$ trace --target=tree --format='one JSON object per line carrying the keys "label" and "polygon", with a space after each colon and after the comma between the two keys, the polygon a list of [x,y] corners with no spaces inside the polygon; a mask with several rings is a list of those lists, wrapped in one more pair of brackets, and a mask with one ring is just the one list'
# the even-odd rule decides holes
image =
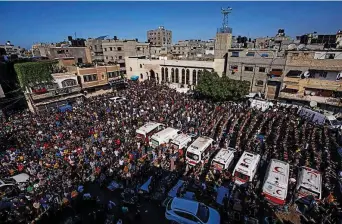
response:
{"label": "tree", "polygon": [[249,81],[243,81],[231,79],[225,76],[221,77],[215,72],[211,72],[204,70],[203,74],[199,77],[198,81],[198,85],[196,86],[195,91],[199,94],[205,97],[212,99],[216,101],[234,100],[241,100],[244,96],[248,94],[249,90]]}
{"label": "tree", "polygon": [[42,61],[38,62],[32,62],[18,63],[14,64],[14,68],[18,76],[19,84],[20,82],[21,87],[29,87],[36,84],[44,82],[48,82],[52,81],[52,77],[51,74],[55,71],[57,66],[57,62],[55,61]]}

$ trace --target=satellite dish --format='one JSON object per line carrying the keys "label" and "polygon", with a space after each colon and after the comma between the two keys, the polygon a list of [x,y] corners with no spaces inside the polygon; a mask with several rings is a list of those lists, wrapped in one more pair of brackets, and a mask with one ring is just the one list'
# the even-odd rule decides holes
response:
{"label": "satellite dish", "polygon": [[305,71],[307,72],[303,72],[305,73],[303,74],[305,78],[311,77],[310,76],[310,75],[309,71]]}
{"label": "satellite dish", "polygon": [[292,50],[296,49],[296,45],[295,44],[292,44],[288,45],[287,49],[288,47],[288,50]]}
{"label": "satellite dish", "polygon": [[304,44],[300,44],[297,48],[298,50],[302,50],[306,47],[305,46]]}
{"label": "satellite dish", "polygon": [[317,107],[317,102],[315,101],[310,101],[310,106],[313,107]]}

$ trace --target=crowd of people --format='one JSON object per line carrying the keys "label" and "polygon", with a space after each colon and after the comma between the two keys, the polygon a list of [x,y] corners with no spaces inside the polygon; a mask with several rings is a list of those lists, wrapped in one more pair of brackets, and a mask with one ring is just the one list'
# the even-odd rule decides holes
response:
{"label": "crowd of people", "polygon": [[[341,170],[341,163],[334,159],[339,140],[325,127],[320,127],[310,123],[299,117],[294,108],[275,107],[265,112],[250,108],[247,102],[234,102],[214,103],[209,100],[199,100],[189,95],[149,81],[129,83],[129,87],[116,93],[111,93],[86,99],[82,104],[73,105],[72,111],[61,112],[54,110],[34,114],[27,111],[17,112],[2,120],[0,127],[0,136],[4,144],[0,145],[0,180],[22,173],[27,173],[30,177],[28,181],[20,184],[19,192],[13,196],[13,188],[0,188],[1,195],[1,220],[16,222],[30,223],[43,213],[61,209],[63,206],[72,205],[75,198],[85,195],[84,186],[89,182],[96,182],[103,186],[114,180],[125,188],[133,188],[140,185],[153,175],[157,176],[151,185],[160,194],[154,197],[160,199],[167,193],[168,187],[173,181],[166,180],[167,184],[157,184],[163,180],[163,175],[156,172],[155,167],[177,173],[173,179],[180,178],[185,170],[187,179],[206,184],[214,182],[214,187],[229,184],[232,175],[228,172],[217,172],[202,164],[186,170],[185,151],[176,150],[169,144],[152,149],[146,139],[137,139],[135,131],[146,122],[151,121],[159,122],[193,136],[208,136],[215,140],[214,149],[231,146],[236,149],[236,159],[246,150],[262,154],[261,167],[266,166],[268,161],[272,158],[289,162],[291,166],[290,178],[297,179],[299,166],[306,166],[322,171],[325,196],[334,193],[337,170]],[[115,94],[126,97],[125,103],[114,103],[109,100]],[[255,193],[262,180],[259,178],[251,189]],[[288,202],[293,202],[292,195]],[[247,195],[249,199],[254,198]],[[202,192],[201,197],[205,197]]]}

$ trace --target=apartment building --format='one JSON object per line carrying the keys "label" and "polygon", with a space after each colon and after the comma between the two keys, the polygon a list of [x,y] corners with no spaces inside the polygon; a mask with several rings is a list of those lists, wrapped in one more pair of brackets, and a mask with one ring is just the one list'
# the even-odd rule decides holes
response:
{"label": "apartment building", "polygon": [[104,62],[104,57],[102,45],[103,38],[99,37],[100,38],[88,38],[85,44],[86,44],[86,47],[88,47],[91,53],[91,57],[93,62]]}
{"label": "apartment building", "polygon": [[131,40],[129,40],[107,39],[102,41],[102,45],[104,57],[104,61],[107,62],[120,62],[124,61],[125,57],[131,56],[135,56],[148,55],[149,53],[149,45],[148,43],[144,43],[138,42],[139,41],[137,39]]}
{"label": "apartment building", "polygon": [[164,26],[160,26],[156,29],[147,31],[147,39],[149,43],[151,43],[152,46],[168,46],[172,44],[172,31],[170,30],[165,29],[165,27]]}
{"label": "apartment building", "polygon": [[73,73],[65,72],[67,73],[55,73],[51,75],[53,79],[51,83],[39,83],[32,87],[27,89],[26,93],[28,105],[32,112],[40,112],[45,111],[52,108],[57,108],[63,106],[67,104],[71,104],[77,101],[82,101],[84,96],[81,92],[81,88],[80,84],[77,79],[77,76]]}
{"label": "apartment building", "polygon": [[34,56],[45,57],[49,58],[50,60],[59,59],[68,59],[73,60],[74,64],[81,63],[88,64],[86,63],[91,63],[92,61],[91,53],[88,47],[70,47],[70,46],[66,44],[62,44],[61,47],[56,47],[56,45],[45,45],[43,44],[39,46],[35,46],[35,48],[34,52],[35,52]]}
{"label": "apartment building", "polygon": [[170,53],[174,56],[179,58],[190,59],[203,58],[207,56],[208,58],[211,54],[213,60],[214,52],[214,47],[215,43],[214,40],[206,40],[208,41],[200,40],[185,40],[183,41],[179,41],[175,44],[171,46],[170,51]]}
{"label": "apartment building", "polygon": [[7,41],[6,44],[0,44],[0,48],[2,48],[6,51],[6,55],[11,56],[11,55],[24,56],[25,49],[20,47],[21,46],[15,46],[9,41]]}
{"label": "apartment building", "polygon": [[229,49],[228,52],[226,74],[229,78],[239,80],[250,81],[250,92],[260,92],[265,94],[268,99],[272,99],[276,98],[280,89],[282,78],[283,73],[285,69],[286,59],[284,53],[273,50],[269,50],[245,49],[237,48],[239,49]]}
{"label": "apartment building", "polygon": [[108,89],[110,81],[112,81],[124,73],[120,70],[120,66],[119,65],[97,66],[96,64],[96,66],[88,68],[81,68],[77,67],[77,72],[76,72],[78,79],[79,82],[83,90],[85,90],[89,92],[98,90],[103,89]]}
{"label": "apartment building", "polygon": [[299,51],[295,50],[287,52],[286,66],[279,98],[281,98],[291,102],[298,102],[309,105],[309,104],[330,110],[340,111],[342,92],[342,50],[316,51]]}

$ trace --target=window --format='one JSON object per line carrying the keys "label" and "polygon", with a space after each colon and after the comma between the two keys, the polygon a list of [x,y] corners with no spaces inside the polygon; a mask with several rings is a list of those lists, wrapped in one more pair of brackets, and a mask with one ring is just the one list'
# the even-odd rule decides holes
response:
{"label": "window", "polygon": [[107,72],[108,78],[112,78],[116,76],[115,73],[116,72]]}
{"label": "window", "polygon": [[140,68],[142,68],[142,64],[140,64]]}
{"label": "window", "polygon": [[201,203],[199,203],[197,212],[196,216],[204,223],[207,223],[209,218],[209,208],[205,205]]}
{"label": "window", "polygon": [[263,53],[265,54],[261,54],[261,57],[268,57],[270,55]]}
{"label": "window", "polygon": [[120,47],[117,48],[118,51],[122,51],[122,48]]}
{"label": "window", "polygon": [[239,57],[239,52],[232,52],[231,58],[232,57]]}
{"label": "window", "polygon": [[130,67],[130,71],[132,71],[132,67]]}
{"label": "window", "polygon": [[185,69],[182,69],[181,83],[184,84],[185,84]]}
{"label": "window", "polygon": [[195,221],[196,219],[190,214],[178,211],[175,211],[175,213],[179,216],[189,220]]}
{"label": "window", "polygon": [[107,61],[108,60],[108,56],[106,56]]}
{"label": "window", "polygon": [[109,51],[112,51],[114,49],[111,47],[110,46]]}
{"label": "window", "polygon": [[63,50],[59,50],[58,49],[57,54],[64,54],[66,52]]}
{"label": "window", "polygon": [[257,80],[255,84],[255,86],[263,86],[263,83],[265,83],[261,80]]}
{"label": "window", "polygon": [[188,151],[186,155],[187,157],[188,158],[192,160],[198,161],[199,160],[199,156],[193,153],[189,152]]}
{"label": "window", "polygon": [[82,58],[78,58],[78,63],[83,63],[83,59]]}
{"label": "window", "polygon": [[76,80],[72,79],[68,79],[61,82],[62,84],[63,89],[65,87],[73,86],[77,85]]}
{"label": "window", "polygon": [[137,51],[140,51],[142,49],[139,47],[137,47]]}
{"label": "window", "polygon": [[238,69],[238,65],[231,65],[230,68],[231,71],[237,71]]}
{"label": "window", "polygon": [[247,51],[246,56],[254,57],[255,56],[255,52],[248,52]]}
{"label": "window", "polygon": [[193,70],[193,77],[192,80],[193,78],[192,82],[194,82],[191,84],[196,85],[197,85],[197,71],[195,70]]}
{"label": "window", "polygon": [[189,85],[190,83],[190,71],[188,68],[186,71],[186,84]]}
{"label": "window", "polygon": [[107,48],[104,48],[104,51],[107,51]]}
{"label": "window", "polygon": [[264,67],[259,67],[259,72],[264,72],[262,73],[266,72],[266,68]]}
{"label": "window", "polygon": [[244,71],[252,72],[253,71],[253,67],[247,66],[245,66],[244,69]]}
{"label": "window", "polygon": [[179,83],[179,70],[177,67],[175,71],[176,77],[175,75],[176,79],[176,83]]}
{"label": "window", "polygon": [[143,74],[141,72],[140,77],[142,80],[143,78]]}
{"label": "window", "polygon": [[299,187],[301,188],[298,190],[298,194],[299,193],[306,196],[311,195],[316,199],[319,199],[320,196],[318,192],[314,192],[310,190],[303,187]]}
{"label": "window", "polygon": [[327,77],[327,73],[328,72],[324,71],[319,73],[319,77],[326,78]]}
{"label": "window", "polygon": [[117,57],[120,59],[122,59],[122,56]]}
{"label": "window", "polygon": [[334,59],[335,58],[335,54],[333,53],[326,53],[325,58],[326,59]]}
{"label": "window", "polygon": [[244,181],[248,181],[249,180],[249,176],[246,175],[236,171],[234,176],[239,179]]}
{"label": "window", "polygon": [[97,81],[97,74],[92,74],[90,75],[85,75],[83,76],[84,82],[88,82]]}

